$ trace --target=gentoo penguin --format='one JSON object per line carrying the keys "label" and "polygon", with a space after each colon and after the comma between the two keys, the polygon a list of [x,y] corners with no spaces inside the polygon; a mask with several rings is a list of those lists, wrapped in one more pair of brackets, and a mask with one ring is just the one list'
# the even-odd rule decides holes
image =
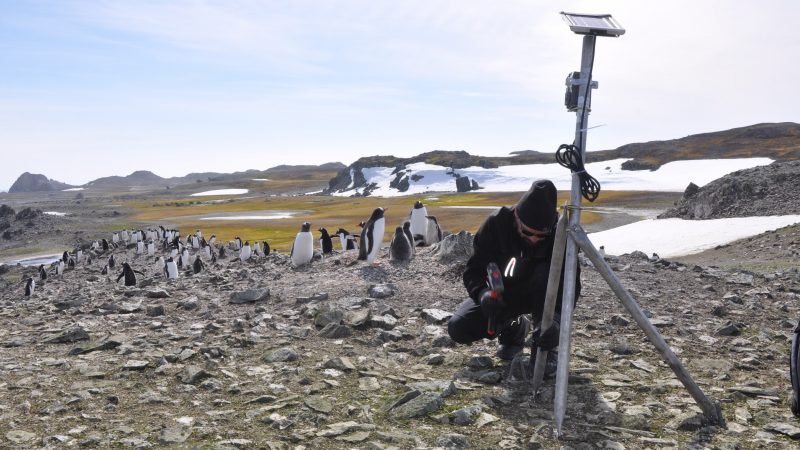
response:
{"label": "gentoo penguin", "polygon": [[[385,221],[384,217],[385,209],[378,206],[374,211],[363,227],[361,235],[360,250],[359,259],[365,259],[370,264],[374,262],[378,255],[382,244],[385,227]],[[362,258],[361,249],[364,250]]]}
{"label": "gentoo penguin", "polygon": [[249,259],[252,253],[252,250],[248,240],[246,241],[244,245],[241,249],[240,256],[240,260],[243,262]]}
{"label": "gentoo penguin", "polygon": [[178,265],[181,268],[185,267],[189,267],[191,263],[189,258],[190,258],[188,249],[184,249],[181,255],[180,261]]}
{"label": "gentoo penguin", "polygon": [[44,268],[44,266],[43,264],[39,266],[38,270],[41,282],[47,279],[47,272]]}
{"label": "gentoo penguin", "polygon": [[410,221],[405,221],[403,224],[403,231],[412,247],[412,253],[416,254],[415,253],[416,249],[415,248],[413,235],[410,230]]}
{"label": "gentoo penguin", "polygon": [[264,256],[268,256],[269,255],[271,250],[269,245],[268,242],[269,241],[264,240],[263,243],[263,252]]}
{"label": "gentoo penguin", "polygon": [[257,257],[261,256],[260,246],[258,242],[259,241],[254,241],[254,242],[251,246],[252,251],[252,255],[255,257]]}
{"label": "gentoo penguin", "polygon": [[211,259],[212,255],[211,247],[207,245],[204,248],[203,246],[203,250],[207,257]]}
{"label": "gentoo penguin", "polygon": [[238,236],[236,236],[234,240],[235,250],[241,250],[242,246],[242,241],[240,237]]}
{"label": "gentoo penguin", "polygon": [[200,273],[201,271],[205,269],[205,266],[199,255],[196,255],[195,260],[192,266],[193,268],[193,273],[196,274]]}
{"label": "gentoo penguin", "polygon": [[332,241],[330,236],[326,228],[321,228],[317,230],[321,233],[320,240],[320,244],[322,251],[323,255],[331,254],[333,250]]}
{"label": "gentoo penguin", "polygon": [[312,260],[313,254],[313,236],[310,230],[310,222],[304,222],[299,233],[296,236],[291,251],[291,258],[293,266],[297,267],[308,263]]}
{"label": "gentoo penguin", "polygon": [[112,241],[115,245],[116,244],[120,241],[120,238],[119,233],[115,232],[112,236]]}
{"label": "gentoo penguin", "polygon": [[107,275],[108,273],[108,265],[105,265],[101,271],[101,275]]}
{"label": "gentoo penguin", "polygon": [[115,281],[117,282],[124,277],[124,286],[136,286],[136,282],[137,282],[135,274],[138,273],[144,275],[143,273],[132,269],[130,265],[126,261],[122,265],[122,272]]}
{"label": "gentoo penguin", "polygon": [[406,261],[410,260],[413,254],[413,247],[409,241],[407,236],[402,227],[396,227],[396,229],[390,245],[390,260],[399,261]]}
{"label": "gentoo penguin", "polygon": [[425,236],[427,232],[427,223],[426,216],[428,215],[427,210],[421,201],[416,201],[410,213],[410,230],[414,239],[414,246],[422,246],[427,245],[425,242]]}
{"label": "gentoo penguin", "polygon": [[123,242],[127,242],[129,239],[129,238],[127,230],[122,230],[120,237],[120,238]]}
{"label": "gentoo penguin", "polygon": [[66,251],[64,251],[62,255],[62,261],[65,263],[67,263],[69,259],[69,253]]}
{"label": "gentoo penguin", "polygon": [[226,257],[226,251],[224,245],[220,247],[218,257],[220,259],[225,259]]}
{"label": "gentoo penguin", "polygon": [[214,234],[212,234],[208,242],[209,245],[214,245],[214,244],[216,241],[216,235]]}
{"label": "gentoo penguin", "polygon": [[64,274],[65,266],[65,264],[63,260],[59,260],[56,267],[56,274],[60,276]]}
{"label": "gentoo penguin", "polygon": [[83,255],[83,251],[81,249],[77,249],[76,254],[76,259],[75,257],[76,262],[80,263],[82,260]]}
{"label": "gentoo penguin", "polygon": [[427,221],[427,225],[425,237],[425,245],[432,245],[441,241],[442,239],[442,232],[437,219],[435,216],[426,216]]}
{"label": "gentoo penguin", "polygon": [[101,241],[102,249],[104,252],[109,250],[109,244],[108,242],[104,237]]}
{"label": "gentoo penguin", "polygon": [[147,246],[147,250],[148,256],[154,256],[155,252],[155,244],[152,240],[148,242]]}
{"label": "gentoo penguin", "polygon": [[143,241],[138,241],[136,245],[137,245],[136,250],[136,254],[139,255],[143,254],[145,250],[145,245]]}
{"label": "gentoo penguin", "polygon": [[341,248],[342,246],[342,251],[350,250],[355,248],[354,242],[350,233],[342,228],[339,228],[336,233],[340,240]]}
{"label": "gentoo penguin", "polygon": [[165,264],[164,270],[165,278],[170,279],[177,279],[179,271],[177,265],[174,260],[170,257]]}
{"label": "gentoo penguin", "polygon": [[[212,264],[217,262],[217,258],[216,254],[213,250],[209,250],[211,255],[210,257],[211,261]],[[209,245],[208,249],[212,248]]]}
{"label": "gentoo penguin", "polygon": [[99,249],[100,247],[99,241],[94,240],[91,246],[91,250],[95,250],[95,251]]}
{"label": "gentoo penguin", "polygon": [[35,286],[35,281],[32,277],[28,277],[26,281],[25,290],[25,296],[32,296],[34,292]]}
{"label": "gentoo penguin", "polygon": [[76,264],[74,259],[70,257],[68,261],[67,262],[67,267],[70,269],[75,269],[75,266]]}
{"label": "gentoo penguin", "polygon": [[113,254],[109,256],[107,264],[110,269],[114,269],[116,264],[116,262]]}

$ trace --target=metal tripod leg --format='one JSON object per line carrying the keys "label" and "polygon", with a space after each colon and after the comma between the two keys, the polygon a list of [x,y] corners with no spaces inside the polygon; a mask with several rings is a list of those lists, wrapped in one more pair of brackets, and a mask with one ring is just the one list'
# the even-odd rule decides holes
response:
{"label": "metal tripod leg", "polygon": [[[725,421],[718,404],[707,398],[677,357],[659,333],[644,314],[635,300],[623,286],[612,270],[592,244],[585,232],[578,224],[567,229],[570,242],[575,242],[586,255],[628,311],[639,326],[645,333],[650,341],[660,352],[665,361],[688,391],[702,410],[706,418],[710,424],[724,425]],[[558,414],[555,423],[560,424]],[[562,325],[562,337],[564,328]],[[561,306],[566,309],[566,305]]]}
{"label": "metal tripod leg", "polygon": [[[566,231],[567,219],[566,210],[560,217],[556,226],[552,256],[544,307],[541,322],[541,332],[544,333],[551,325],[554,317],[557,295],[564,258],[565,248],[567,235]],[[532,359],[535,355],[535,363],[532,380],[532,387],[535,397],[539,391],[543,379],[546,366],[546,362],[549,351],[544,349],[538,348],[536,355],[531,354]]]}

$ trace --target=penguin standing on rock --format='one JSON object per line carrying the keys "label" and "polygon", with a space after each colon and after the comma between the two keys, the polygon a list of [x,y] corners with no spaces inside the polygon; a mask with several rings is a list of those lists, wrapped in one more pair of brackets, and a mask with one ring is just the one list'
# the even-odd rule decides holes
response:
{"label": "penguin standing on rock", "polygon": [[265,257],[269,255],[271,250],[269,245],[268,242],[269,241],[264,240],[263,243],[263,253]]}
{"label": "penguin standing on rock", "polygon": [[382,244],[385,227],[384,208],[379,207],[374,210],[369,219],[365,223],[361,235],[361,240],[359,250],[359,259],[364,260],[371,264],[375,261],[379,253]]}
{"label": "penguin standing on rock", "polygon": [[252,253],[252,250],[248,240],[246,241],[244,245],[241,249],[240,255],[240,259],[242,262],[247,261],[250,257]]}
{"label": "penguin standing on rock", "polygon": [[410,228],[414,241],[414,246],[423,246],[428,244],[425,241],[425,236],[427,232],[427,223],[426,216],[428,215],[427,210],[421,201],[416,201],[410,213]]}
{"label": "penguin standing on rock", "polygon": [[390,260],[397,261],[407,261],[411,259],[413,255],[413,247],[402,227],[396,227],[396,229],[390,245]]}
{"label": "penguin standing on rock", "polygon": [[202,260],[201,260],[199,255],[196,255],[193,265],[193,271],[194,275],[199,273],[205,269],[205,265]]}
{"label": "penguin standing on rock", "polygon": [[144,277],[144,273],[132,269],[130,265],[126,261],[122,265],[122,272],[115,281],[117,282],[124,277],[124,286],[136,286],[136,273],[138,273]]}
{"label": "penguin standing on rock", "polygon": [[102,248],[103,252],[105,252],[109,250],[109,244],[108,242],[104,237],[101,241]]}
{"label": "penguin standing on rock", "polygon": [[165,263],[164,272],[166,279],[178,279],[179,273],[178,268],[176,263],[171,256]]}
{"label": "penguin standing on rock", "polygon": [[411,245],[412,249],[412,254],[415,254],[416,249],[415,248],[413,235],[410,230],[410,221],[405,221],[402,228],[405,235]]}
{"label": "penguin standing on rock", "polygon": [[26,281],[25,290],[25,296],[32,296],[34,292],[35,288],[35,281],[32,277],[28,277]]}
{"label": "penguin standing on rock", "polygon": [[56,266],[56,274],[60,276],[64,274],[65,266],[65,265],[64,261],[60,260],[59,260]]}
{"label": "penguin standing on rock", "polygon": [[313,236],[310,230],[310,222],[304,222],[299,233],[296,236],[291,251],[291,258],[293,266],[297,267],[310,263],[313,257]]}
{"label": "penguin standing on rock", "polygon": [[108,259],[108,260],[107,264],[110,269],[114,269],[115,267],[116,262],[113,255],[111,255]]}
{"label": "penguin standing on rock", "polygon": [[328,255],[332,253],[333,249],[332,241],[330,236],[326,228],[321,228],[317,230],[321,233],[320,240],[320,244],[322,251],[323,255]]}
{"label": "penguin standing on rock", "polygon": [[342,249],[342,251],[351,250],[356,249],[354,238],[350,233],[342,228],[339,228],[336,233],[338,235]]}
{"label": "penguin standing on rock", "polygon": [[226,257],[226,251],[224,245],[220,247],[219,252],[218,258],[221,259],[225,259]]}
{"label": "penguin standing on rock", "polygon": [[62,261],[65,263],[67,263],[69,259],[69,253],[66,251],[64,251],[62,255]]}
{"label": "penguin standing on rock", "polygon": [[44,266],[43,264],[39,266],[38,271],[40,278],[41,281],[45,281],[47,278],[47,272],[44,268]]}
{"label": "penguin standing on rock", "polygon": [[432,245],[441,241],[442,239],[442,232],[437,219],[435,216],[426,216],[427,221],[427,225],[425,237],[425,241],[426,245]]}

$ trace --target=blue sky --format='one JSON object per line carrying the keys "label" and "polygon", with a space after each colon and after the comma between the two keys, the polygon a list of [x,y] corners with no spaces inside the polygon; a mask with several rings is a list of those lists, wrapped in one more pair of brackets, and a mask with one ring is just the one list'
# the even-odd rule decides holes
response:
{"label": "blue sky", "polygon": [[594,94],[590,125],[603,125],[589,133],[589,151],[613,148],[631,142],[666,139],[764,122],[800,121],[793,86],[800,77],[800,40],[793,29],[800,12],[800,2],[731,0],[651,2],[611,1],[354,0],[350,1],[24,1],[0,0],[0,148],[4,157],[0,172],[0,189],[7,189],[21,172],[30,171],[73,184],[144,169],[165,176],[180,176],[190,172],[264,169],[280,164],[350,163],[360,157],[379,154],[410,156],[435,149],[462,150],[481,155],[503,155],[519,150],[554,151],[559,144],[572,141],[575,117],[563,109],[564,77],[580,65],[581,38],[571,33],[558,14],[560,10],[613,14],[628,31],[621,39],[599,38],[594,74],[601,86]]}

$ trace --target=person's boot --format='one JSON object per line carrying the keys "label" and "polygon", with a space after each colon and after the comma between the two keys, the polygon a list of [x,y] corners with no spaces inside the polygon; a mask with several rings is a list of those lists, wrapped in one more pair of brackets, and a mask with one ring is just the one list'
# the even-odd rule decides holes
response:
{"label": "person's boot", "polygon": [[498,338],[499,344],[498,349],[496,354],[498,358],[509,361],[514,359],[514,357],[522,351],[525,345],[525,339],[530,329],[530,322],[525,316],[519,316],[508,323],[504,326]]}

